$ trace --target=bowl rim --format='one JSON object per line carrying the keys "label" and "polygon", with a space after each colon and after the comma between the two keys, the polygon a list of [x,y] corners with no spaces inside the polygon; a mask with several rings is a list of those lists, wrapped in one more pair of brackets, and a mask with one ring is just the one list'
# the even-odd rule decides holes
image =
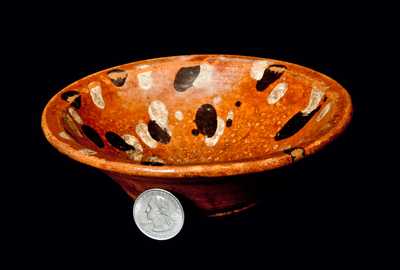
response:
{"label": "bowl rim", "polygon": [[307,156],[316,152],[323,148],[343,132],[349,124],[352,118],[353,111],[353,107],[350,95],[346,89],[333,79],[326,75],[307,67],[281,60],[259,57],[241,55],[219,54],[195,54],[191,55],[181,55],[161,57],[135,61],[107,68],[85,76],[71,83],[57,92],[52,97],[46,104],[41,117],[41,125],[43,133],[50,144],[60,152],[81,163],[109,172],[133,176],[142,177],[176,178],[193,177],[211,178],[260,172],[274,169],[293,163],[292,157],[281,150],[277,151],[256,159],[251,159],[209,163],[173,165],[168,164],[161,166],[153,166],[143,165],[139,163],[132,163],[117,161],[112,161],[92,155],[93,156],[86,155],[59,139],[51,131],[46,119],[48,110],[50,106],[59,95],[62,92],[78,81],[123,66],[133,64],[141,64],[159,60],[165,60],[180,57],[215,56],[220,57],[275,61],[313,72],[315,74],[335,84],[337,89],[344,95],[346,105],[341,117],[337,124],[329,129],[326,133],[307,144],[302,145],[304,152]]}

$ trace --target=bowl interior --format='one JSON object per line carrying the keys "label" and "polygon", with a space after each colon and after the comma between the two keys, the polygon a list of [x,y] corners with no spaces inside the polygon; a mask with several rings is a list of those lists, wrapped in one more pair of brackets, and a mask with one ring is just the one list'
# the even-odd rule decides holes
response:
{"label": "bowl interior", "polygon": [[59,144],[66,144],[85,155],[92,155],[106,160],[149,165],[179,165],[212,163],[260,159],[290,150],[293,157],[304,155],[304,147],[330,132],[348,114],[350,103],[347,92],[336,82],[321,74],[300,66],[276,60],[234,56],[201,55],[170,57],[137,62],[102,71],[86,77],[65,88],[49,102],[44,115],[48,128]]}

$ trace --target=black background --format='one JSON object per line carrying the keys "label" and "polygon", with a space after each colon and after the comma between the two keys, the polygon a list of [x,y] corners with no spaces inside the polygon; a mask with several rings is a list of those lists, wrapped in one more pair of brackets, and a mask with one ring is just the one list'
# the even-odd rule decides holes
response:
{"label": "black background", "polygon": [[[15,42],[12,46],[20,69],[30,71],[17,82],[25,95],[20,94],[24,110],[15,116],[23,119],[23,138],[29,129],[29,151],[24,148],[25,166],[16,168],[17,184],[10,192],[19,207],[14,216],[22,220],[17,226],[24,245],[16,245],[16,251],[26,251],[30,262],[49,264],[58,263],[75,265],[79,262],[125,264],[131,267],[144,263],[152,264],[165,258],[168,266],[178,265],[207,264],[211,258],[233,265],[240,261],[247,263],[314,263],[321,260],[324,265],[341,265],[346,261],[371,261],[374,257],[368,257],[370,244],[378,238],[370,212],[375,211],[379,191],[368,192],[373,186],[366,176],[374,179],[375,175],[370,157],[375,147],[365,147],[377,131],[366,126],[372,122],[378,126],[384,124],[377,121],[378,115],[372,113],[376,71],[373,67],[387,52],[374,46],[384,35],[370,15],[343,7],[327,4],[317,9],[302,11],[294,7],[290,13],[284,8],[275,11],[255,6],[246,8],[238,5],[236,12],[224,7],[217,9],[199,6],[172,13],[170,9],[162,7],[156,11],[150,7],[108,7],[113,16],[89,10],[83,11],[76,7],[63,13],[66,6],[53,7],[52,12],[43,12],[27,18],[21,29],[9,33]],[[306,66],[329,76],[344,86],[352,96],[354,109],[353,120],[345,133],[322,151],[291,166],[271,173],[256,175],[263,180],[260,189],[264,197],[258,207],[240,215],[224,219],[208,219],[197,216],[191,208],[187,209],[184,228],[178,236],[168,241],[154,241],[141,234],[135,225],[132,216],[133,201],[108,177],[94,169],[78,163],[60,154],[45,140],[40,127],[41,113],[48,100],[62,88],[85,75],[116,65],[149,58],[175,55],[204,53],[249,55],[283,60]]]}

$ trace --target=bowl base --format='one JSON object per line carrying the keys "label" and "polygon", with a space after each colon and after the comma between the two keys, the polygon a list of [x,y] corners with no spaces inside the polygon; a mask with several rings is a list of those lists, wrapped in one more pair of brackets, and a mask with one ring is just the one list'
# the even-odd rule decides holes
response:
{"label": "bowl base", "polygon": [[[200,212],[203,214],[202,215],[207,217],[218,218],[230,216],[234,215],[239,214],[256,206],[258,204],[255,202],[251,202],[246,204],[245,205],[241,204],[236,207],[231,208],[228,210],[221,210],[216,212],[202,211],[200,208]],[[134,201],[139,195],[139,193],[126,190],[125,190],[129,197],[131,197]],[[182,206],[185,208],[185,205]]]}

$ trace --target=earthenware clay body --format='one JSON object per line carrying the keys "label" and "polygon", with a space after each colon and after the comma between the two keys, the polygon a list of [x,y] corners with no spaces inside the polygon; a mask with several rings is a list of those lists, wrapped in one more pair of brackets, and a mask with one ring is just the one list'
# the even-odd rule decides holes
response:
{"label": "earthenware clay body", "polygon": [[254,204],[255,183],[244,178],[231,176],[264,171],[283,166],[309,155],[321,148],[342,132],[351,118],[351,100],[346,90],[333,80],[319,73],[300,66],[276,60],[237,56],[217,55],[195,55],[162,58],[136,62],[98,72],[73,83],[52,98],[43,112],[42,127],[49,142],[60,151],[74,159],[102,170],[120,184],[134,198],[147,188],[162,188],[183,196],[208,215],[220,215],[245,209]]}

